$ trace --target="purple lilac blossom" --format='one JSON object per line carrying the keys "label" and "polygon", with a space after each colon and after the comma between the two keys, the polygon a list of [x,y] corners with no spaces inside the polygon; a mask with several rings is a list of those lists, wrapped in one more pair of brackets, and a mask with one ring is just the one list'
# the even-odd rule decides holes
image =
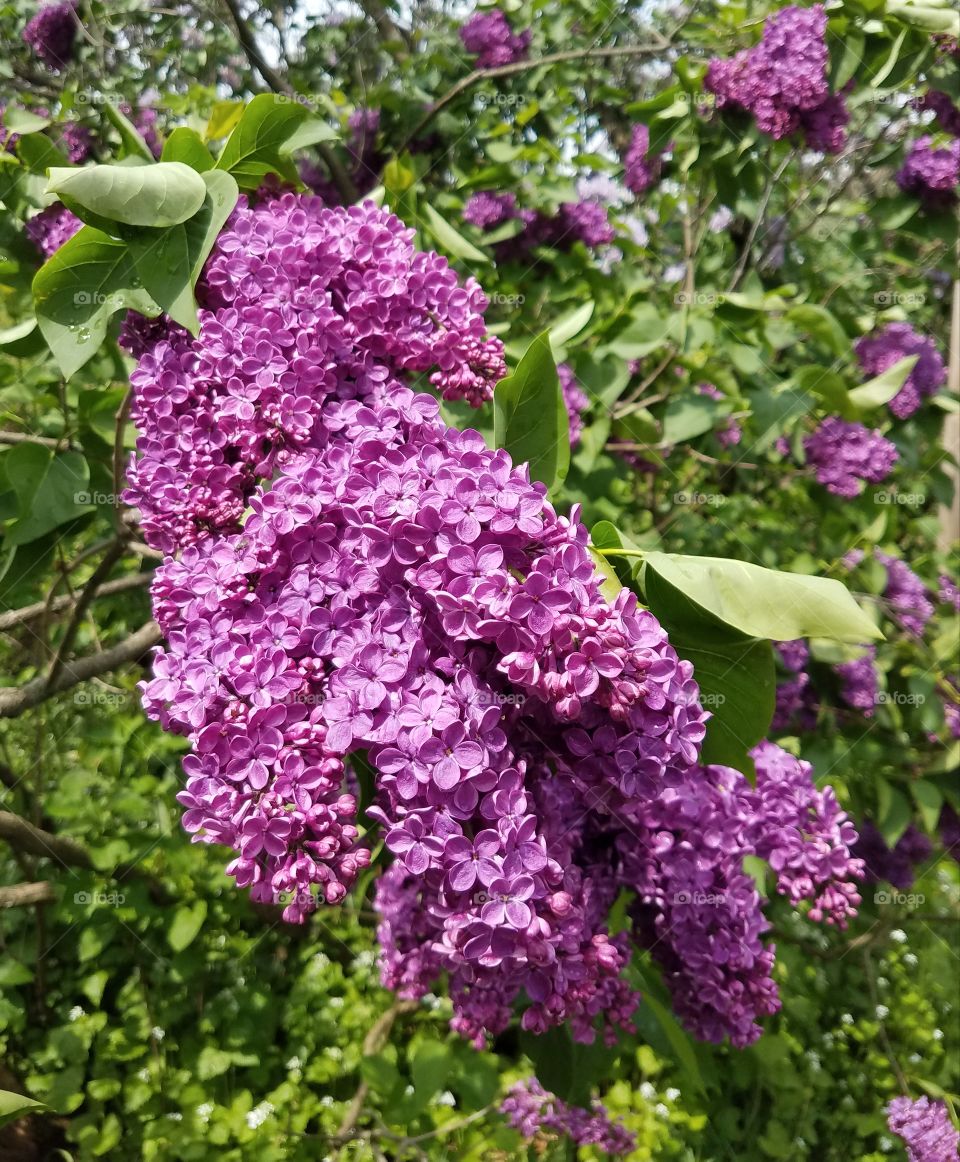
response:
{"label": "purple lilac blossom", "polygon": [[833,494],[845,498],[852,498],[861,494],[865,483],[878,483],[887,478],[898,458],[897,447],[877,430],[870,430],[860,423],[847,422],[833,415],[823,420],[816,430],[803,440],[807,460],[814,468],[817,481]]}
{"label": "purple lilac blossom", "polygon": [[158,120],[158,114],[156,109],[147,105],[133,109],[129,104],[125,103],[120,106],[120,111],[129,118],[133,126],[155,158],[159,158],[162,153],[162,142],[157,128]]}
{"label": "purple lilac blossom", "polygon": [[463,217],[466,222],[484,231],[488,231],[508,220],[518,217],[519,213],[516,197],[512,192],[498,193],[491,191],[480,191],[470,197],[464,209]]}
{"label": "purple lilac blossom", "polygon": [[825,152],[837,152],[843,145],[848,114],[841,94],[830,94],[828,82],[829,56],[825,39],[827,18],[823,5],[814,5],[808,8],[786,7],[767,19],[760,43],[728,59],[712,58],[705,81],[707,89],[715,94],[718,109],[741,109],[752,114],[761,130],[778,140],[802,131],[810,148]]}
{"label": "purple lilac blossom", "polygon": [[582,413],[589,407],[589,398],[585,391],[578,385],[572,368],[567,363],[559,363],[557,369],[562,393],[569,420],[569,435],[571,447],[576,447],[579,443],[583,427]]}
{"label": "purple lilac blossom", "polygon": [[960,139],[955,139],[942,148],[935,148],[932,137],[922,136],[915,141],[896,175],[896,181],[901,190],[917,197],[927,206],[934,209],[950,208],[957,200],[957,189],[960,184]]}
{"label": "purple lilac blossom", "polygon": [[890,615],[903,630],[918,637],[922,636],[927,624],[935,611],[929,592],[921,580],[904,561],[879,551],[874,554],[887,571],[887,583],[883,593]]}
{"label": "purple lilac blossom", "polygon": [[[777,1002],[760,901],[741,859],[755,853],[777,870],[779,890],[795,904],[810,900],[810,919],[843,925],[858,902],[852,828],[829,789],[816,791],[809,768],[768,743],[756,748],[757,786],[733,770],[696,765],[706,720],[690,664],[679,659],[655,618],[625,589],[612,605],[602,597],[577,509],[561,518],[527,471],[473,433],[446,428],[434,398],[407,387],[407,378],[425,371],[444,397],[482,404],[504,372],[502,344],[485,336],[483,291],[472,278],[461,286],[445,259],[413,250],[413,231],[370,203],[339,209],[286,193],[252,207],[242,199],[218,241],[198,287],[200,336],[161,320],[128,322],[123,340],[140,358],[132,378],[139,437],[125,500],[139,508],[145,539],[166,554],[152,587],[154,613],[167,639],[141,692],[149,715],[189,739],[182,821],[195,840],[234,849],[227,872],[259,901],[287,900],[285,918],[300,922],[321,903],[339,903],[371,857],[358,835],[356,794],[345,769],[359,750],[374,770],[375,798],[366,815],[381,826],[393,863],[377,883],[382,980],[405,996],[421,997],[446,975],[454,1008],[453,1029],[478,1043],[504,1029],[523,994],[522,1027],[537,1032],[567,1020],[583,1042],[628,1026],[638,997],[620,974],[630,954],[630,932],[610,936],[605,917],[622,886],[638,895],[638,934],[653,943],[677,997],[704,994],[684,1019],[701,1036],[747,1044]],[[681,899],[713,885],[729,894],[721,912]]]}
{"label": "purple lilac blossom", "polygon": [[947,93],[936,90],[929,90],[924,96],[921,102],[921,108],[934,112],[937,123],[942,131],[956,137],[960,135],[960,110]]}
{"label": "purple lilac blossom", "polygon": [[621,1123],[612,1121],[602,1103],[595,1101],[590,1111],[571,1106],[545,1090],[535,1077],[514,1084],[503,1100],[499,1109],[510,1125],[528,1140],[534,1139],[539,1132],[546,1131],[569,1137],[575,1145],[593,1145],[609,1155],[625,1155],[636,1149],[636,1139]]}
{"label": "purple lilac blossom", "polygon": [[557,241],[561,241],[567,234],[573,240],[582,242],[589,249],[612,242],[615,237],[615,232],[608,220],[606,208],[598,202],[590,201],[582,201],[573,203],[562,203],[558,217],[563,234]]}
{"label": "purple lilac blossom", "polygon": [[660,155],[649,153],[649,128],[643,124],[638,124],[633,127],[630,145],[624,158],[624,179],[627,186],[634,194],[641,195],[654,185],[659,179],[662,163]]}
{"label": "purple lilac blossom", "polygon": [[941,574],[938,578],[938,598],[941,603],[952,607],[954,611],[960,613],[960,588],[954,580],[947,574]]}
{"label": "purple lilac blossom", "polygon": [[48,4],[41,7],[23,28],[22,38],[41,62],[53,69],[63,70],[73,57],[78,25],[74,5],[68,0],[63,3]]}
{"label": "purple lilac blossom", "polygon": [[838,664],[834,668],[836,673],[841,680],[841,698],[851,707],[860,711],[864,717],[872,717],[876,706],[878,690],[878,677],[875,664],[876,649],[873,645],[866,647],[866,652],[859,658]]}
{"label": "purple lilac blossom", "polygon": [[892,1100],[887,1109],[889,1129],[903,1140],[907,1153],[908,1162],[955,1162],[960,1156],[960,1135],[952,1122],[945,1103],[923,1096],[914,1101],[904,1095]]}
{"label": "purple lilac blossom", "polygon": [[466,51],[477,58],[476,67],[484,69],[510,64],[526,58],[532,37],[530,29],[517,34],[513,33],[504,13],[498,9],[484,11],[476,11],[460,29],[460,37]]}
{"label": "purple lilac blossom", "polygon": [[960,863],[960,816],[954,808],[948,803],[943,804],[938,822],[938,829],[945,852],[958,863]]}
{"label": "purple lilac blossom", "polygon": [[39,212],[27,221],[24,228],[26,235],[46,259],[74,236],[83,227],[83,222],[64,206],[58,202]]}
{"label": "purple lilac blossom", "polygon": [[915,867],[927,859],[932,851],[932,843],[912,822],[891,850],[881,833],[871,820],[866,819],[859,825],[859,836],[853,847],[853,854],[863,862],[866,883],[887,882],[899,890],[907,890],[912,886],[915,876]]}
{"label": "purple lilac blossom", "polygon": [[61,127],[60,146],[66,150],[70,162],[78,165],[90,159],[92,152],[93,136],[90,129],[76,122],[67,122]]}
{"label": "purple lilac blossom", "polygon": [[898,419],[908,418],[920,407],[923,399],[934,394],[946,382],[947,368],[933,340],[918,333],[907,323],[890,323],[882,329],[860,338],[855,344],[855,349],[862,371],[869,376],[878,376],[904,358],[916,355],[918,359],[897,395],[889,403],[890,412]]}

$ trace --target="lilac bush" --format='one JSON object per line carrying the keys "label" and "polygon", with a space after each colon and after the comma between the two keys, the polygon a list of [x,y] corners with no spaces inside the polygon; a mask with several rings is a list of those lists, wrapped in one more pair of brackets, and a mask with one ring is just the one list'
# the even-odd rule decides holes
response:
{"label": "lilac bush", "polygon": [[635,194],[640,195],[653,186],[660,177],[661,159],[659,155],[649,153],[649,130],[646,125],[636,124],[633,129],[629,148],[624,158],[624,180],[627,187]]}

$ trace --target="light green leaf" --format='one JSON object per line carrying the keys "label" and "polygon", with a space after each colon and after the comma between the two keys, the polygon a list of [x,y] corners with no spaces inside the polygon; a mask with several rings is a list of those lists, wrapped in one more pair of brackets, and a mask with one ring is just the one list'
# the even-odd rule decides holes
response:
{"label": "light green leaf", "polygon": [[309,115],[287,140],[283,147],[283,153],[291,154],[298,150],[323,142],[336,140],[338,135],[330,125],[314,115]]}
{"label": "light green leaf", "polygon": [[860,386],[849,391],[848,396],[850,402],[858,409],[865,410],[883,406],[898,394],[919,358],[915,355],[903,358],[880,375]]}
{"label": "light green leaf", "polygon": [[200,135],[194,130],[181,125],[173,130],[164,144],[160,163],[181,162],[200,174],[214,168],[214,160]]}
{"label": "light green leaf", "polygon": [[307,117],[309,112],[301,103],[280,94],[260,94],[251,101],[227,140],[215,167],[232,173],[241,189],[255,189],[269,173],[278,173],[295,181],[297,172],[289,159],[281,157],[281,152]]}
{"label": "light green leaf", "polygon": [[156,161],[150,148],[130,120],[126,117],[112,100],[104,101],[103,107],[105,114],[117,130],[128,156],[138,158],[145,162],[152,164]]}
{"label": "light green leaf", "polygon": [[424,1104],[443,1087],[451,1069],[451,1054],[448,1047],[438,1041],[424,1041],[417,1048],[412,1058],[411,1069],[416,1098],[419,1104]]}
{"label": "light green leaf", "polygon": [[440,247],[456,258],[467,261],[486,264],[491,260],[458,232],[428,203],[423,203],[423,211],[428,230]]}
{"label": "light green leaf", "polygon": [[80,216],[86,211],[108,221],[137,226],[164,228],[184,222],[195,214],[203,203],[207,191],[200,175],[191,167],[180,162],[162,162],[149,166],[96,165],[80,168],[51,168],[47,192],[56,194]]}
{"label": "light green leaf", "polygon": [[6,472],[17,494],[19,517],[5,533],[5,543],[9,546],[25,544],[38,539],[59,526],[91,510],[89,495],[89,469],[83,454],[71,451],[55,454],[49,449],[30,444],[14,446],[7,454],[5,465]]}
{"label": "light green leaf", "polygon": [[528,463],[531,479],[544,482],[550,490],[565,479],[570,462],[569,421],[548,336],[544,334],[535,338],[513,373],[496,384],[494,396],[494,427],[495,445],[508,451],[515,464]]}
{"label": "light green leaf", "polygon": [[110,318],[118,311],[130,308],[152,318],[162,310],[148,292],[137,284],[138,278],[127,243],[115,239],[91,226],[85,226],[47,261],[34,278],[33,291],[39,325],[64,377],[68,379],[96,353],[105,336]]}
{"label": "light green leaf", "polygon": [[750,637],[783,641],[810,637],[829,638],[853,644],[882,639],[882,633],[860,608],[844,585],[837,580],[767,569],[750,563],[724,558],[687,556],[650,551],[645,556],[645,566],[725,623]]}
{"label": "light green leaf", "polygon": [[9,133],[24,135],[32,134],[42,131],[51,124],[51,118],[42,116],[22,107],[13,106],[4,110],[3,119],[3,128]]}
{"label": "light green leaf", "polygon": [[19,1117],[28,1115],[47,1108],[45,1104],[20,1094],[7,1091],[0,1090],[0,1127],[6,1125]]}
{"label": "light green leaf", "polygon": [[842,354],[849,346],[849,341],[842,327],[834,315],[824,307],[816,304],[804,304],[791,308],[785,315],[786,320],[810,334],[836,354]]}
{"label": "light green leaf", "polygon": [[244,104],[239,101],[218,101],[214,105],[203,136],[207,142],[219,140],[230,134],[244,115]]}
{"label": "light green leaf", "polygon": [[561,348],[584,330],[592,317],[595,309],[595,303],[591,299],[580,307],[565,315],[552,326],[549,331],[549,336],[552,348]]}
{"label": "light green leaf", "polygon": [[15,325],[0,332],[0,350],[15,357],[22,357],[35,354],[43,348],[44,344],[42,335],[39,330],[36,318],[30,317]]}
{"label": "light green leaf", "polygon": [[181,904],[175,909],[171,923],[167,933],[167,940],[172,950],[176,953],[181,952],[189,946],[199,933],[207,914],[207,901],[202,898],[191,904]]}
{"label": "light green leaf", "polygon": [[684,443],[712,430],[719,416],[730,410],[729,406],[705,396],[698,396],[693,394],[675,398],[669,402],[664,412],[662,424],[662,442],[669,445]]}

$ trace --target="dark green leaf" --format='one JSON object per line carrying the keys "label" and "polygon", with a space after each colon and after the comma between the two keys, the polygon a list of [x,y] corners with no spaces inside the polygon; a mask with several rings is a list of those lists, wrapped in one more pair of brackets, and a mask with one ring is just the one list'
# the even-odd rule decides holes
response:
{"label": "dark green leaf", "polygon": [[513,373],[497,384],[494,395],[494,426],[496,447],[508,450],[515,464],[528,463],[532,480],[540,480],[551,490],[566,477],[570,459],[569,421],[548,336],[542,334],[533,341]]}

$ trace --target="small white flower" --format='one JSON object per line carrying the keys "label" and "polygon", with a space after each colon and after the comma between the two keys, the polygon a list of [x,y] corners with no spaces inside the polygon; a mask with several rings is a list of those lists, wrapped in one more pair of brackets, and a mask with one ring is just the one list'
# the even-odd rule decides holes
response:
{"label": "small white flower", "polygon": [[301,1061],[299,1057],[295,1055],[288,1060],[285,1067],[289,1070],[299,1070],[301,1067]]}
{"label": "small white flower", "polygon": [[71,1009],[68,1015],[69,1020],[73,1022],[85,1015],[85,1011],[81,1006],[77,1005]]}
{"label": "small white flower", "polygon": [[267,1101],[263,1101],[247,1113],[245,1118],[247,1126],[252,1129],[256,1129],[265,1122],[274,1111],[273,1105]]}
{"label": "small white flower", "polygon": [[136,1075],[140,1080],[146,1082],[150,1081],[150,1074],[149,1069],[145,1068],[139,1071]]}
{"label": "small white flower", "polygon": [[657,1095],[655,1087],[650,1082],[643,1082],[639,1088],[640,1095],[647,1101],[651,1101],[655,1099]]}
{"label": "small white flower", "polygon": [[331,962],[329,958],[326,954],[319,952],[312,959],[312,963],[315,968],[324,969],[328,967]]}
{"label": "small white flower", "polygon": [[880,1138],[879,1147],[880,1151],[884,1153],[889,1153],[893,1148],[893,1141],[889,1137],[883,1136]]}
{"label": "small white flower", "polygon": [[376,961],[376,952],[373,950],[365,950],[355,956],[353,962],[353,966],[359,968],[368,968],[373,966]]}
{"label": "small white flower", "polygon": [[455,1097],[451,1091],[447,1090],[441,1093],[436,1099],[436,1103],[441,1106],[451,1107],[455,1106],[456,1102]]}
{"label": "small white flower", "polygon": [[911,1064],[918,1064],[921,1060],[921,1055],[918,1053],[913,1053],[909,1055],[908,1060]]}
{"label": "small white flower", "polygon": [[845,1013],[841,1015],[841,1023],[844,1025],[849,1026],[854,1023],[854,1019],[851,1013]]}
{"label": "small white flower", "polygon": [[903,958],[904,962],[907,966],[912,968],[917,966],[918,962],[918,959],[916,955],[912,953],[906,953]]}
{"label": "small white flower", "polygon": [[344,1007],[345,1001],[342,996],[333,996],[328,999],[328,1005],[331,1009],[338,1010]]}
{"label": "small white flower", "polygon": [[671,1087],[666,1089],[665,1094],[668,1101],[676,1101],[680,1096],[681,1091],[675,1088]]}
{"label": "small white flower", "polygon": [[163,1040],[165,1036],[165,1030],[158,1026],[154,1026],[151,1030],[152,1037],[158,1042]]}
{"label": "small white flower", "polygon": [[213,1111],[214,1107],[212,1103],[206,1102],[198,1106],[195,1112],[198,1118],[204,1122],[208,1121],[210,1116]]}
{"label": "small white flower", "polygon": [[891,939],[898,943],[905,943],[907,940],[907,935],[905,931],[901,929],[896,929],[890,932]]}
{"label": "small white flower", "polygon": [[343,1057],[343,1050],[338,1046],[329,1046],[326,1051],[326,1054],[335,1061],[340,1061]]}
{"label": "small white flower", "polygon": [[881,1004],[876,1006],[876,1010],[875,1011],[877,1019],[884,1020],[889,1015],[890,1009],[885,1005]]}
{"label": "small white flower", "polygon": [[657,1115],[665,1118],[669,1116],[669,1108],[664,1103],[660,1102],[654,1108]]}
{"label": "small white flower", "polygon": [[182,1121],[182,1113],[178,1112],[171,1112],[166,1115],[169,1119],[177,1122]]}
{"label": "small white flower", "polygon": [[941,1041],[944,1036],[943,1030],[936,1028],[933,1031],[932,1036],[935,1041]]}
{"label": "small white flower", "polygon": [[334,1103],[334,1098],[330,1095],[324,1095],[320,1100],[320,1105],[325,1108],[330,1108]]}

